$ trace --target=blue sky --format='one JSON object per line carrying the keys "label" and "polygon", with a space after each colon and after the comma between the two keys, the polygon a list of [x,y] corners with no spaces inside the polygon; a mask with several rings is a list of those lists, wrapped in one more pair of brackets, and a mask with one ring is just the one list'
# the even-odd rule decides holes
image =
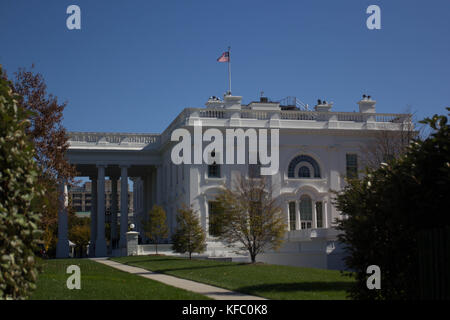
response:
{"label": "blue sky", "polygon": [[[210,95],[222,96],[227,88],[227,65],[215,61],[231,44],[233,94],[242,96],[245,103],[258,99],[260,90],[274,100],[293,95],[312,106],[318,98],[334,102],[334,111],[357,111],[357,102],[363,93],[371,94],[377,101],[377,112],[401,113],[410,105],[420,118],[437,113],[443,114],[450,103],[450,18],[450,0],[424,1],[381,1],[373,0],[243,1],[190,0],[178,1],[128,1],[0,0],[0,62],[11,75],[18,67],[34,65],[44,75],[50,92],[68,103],[64,118],[64,125],[72,131],[161,132],[184,107],[202,107]],[[67,30],[66,25],[66,7],[75,3],[81,7],[81,30]],[[371,3],[381,7],[381,30],[368,30],[366,26],[366,9]]]}

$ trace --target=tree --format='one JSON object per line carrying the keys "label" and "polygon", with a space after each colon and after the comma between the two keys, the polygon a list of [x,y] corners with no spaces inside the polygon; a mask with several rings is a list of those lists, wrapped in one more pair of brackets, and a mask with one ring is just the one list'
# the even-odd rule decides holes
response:
{"label": "tree", "polygon": [[47,93],[47,87],[41,74],[21,68],[15,74],[15,82],[9,85],[15,93],[19,95],[17,102],[18,107],[32,112],[27,113],[30,124],[26,129],[26,134],[33,140],[35,151],[34,158],[40,170],[37,183],[47,190],[44,196],[35,198],[32,205],[35,211],[41,212],[40,226],[44,231],[44,240],[47,251],[51,252],[55,250],[57,234],[58,206],[58,183],[67,182],[72,183],[75,175],[75,169],[65,158],[65,154],[69,146],[67,133],[62,124],[63,112],[67,103],[60,104],[55,96]]}
{"label": "tree", "polygon": [[146,235],[149,239],[155,243],[155,249],[157,255],[158,253],[158,244],[160,241],[168,236],[168,227],[166,221],[166,214],[164,210],[161,206],[155,205],[149,212],[147,221],[142,221],[144,230]]}
{"label": "tree", "polygon": [[[356,281],[349,292],[350,297],[357,299],[417,299],[420,293],[419,276],[424,257],[420,256],[421,233],[450,226],[447,204],[450,194],[450,130],[447,117],[436,115],[421,122],[430,126],[434,133],[424,140],[417,138],[409,145],[405,154],[387,163],[383,163],[379,169],[368,169],[365,176],[360,180],[352,180],[336,197],[337,208],[347,217],[339,221],[338,228],[345,232],[338,237],[347,247],[348,255],[345,261]],[[370,265],[379,265],[381,272],[381,290],[368,290],[366,285],[367,277],[366,269]],[[428,251],[437,251],[439,247],[429,247]],[[448,261],[448,251],[447,258],[437,262]],[[445,270],[443,277],[447,274]]]}
{"label": "tree", "polygon": [[35,152],[32,142],[26,134],[26,128],[29,124],[29,112],[17,106],[18,96],[13,94],[10,88],[11,84],[7,80],[0,64],[0,198],[0,299],[25,299],[35,287],[38,270],[35,259],[34,252],[37,248],[37,242],[40,232],[38,225],[40,215],[33,210],[31,204],[36,197],[42,196],[43,191],[37,183],[37,177],[40,171],[34,160]]}
{"label": "tree", "polygon": [[78,251],[80,257],[83,257],[83,252],[85,251],[90,240],[90,218],[84,218],[72,217],[72,224],[69,228],[69,239],[76,244],[76,251]]}
{"label": "tree", "polygon": [[216,198],[219,207],[218,212],[213,215],[210,214],[210,220],[216,232],[219,239],[231,247],[235,247],[236,243],[240,245],[239,249],[248,251],[253,264],[256,260],[256,256],[268,249],[277,249],[281,246],[287,227],[280,207],[276,205],[277,199],[272,197],[272,193],[268,187],[265,178],[249,179],[237,178],[236,189],[224,188]]}
{"label": "tree", "polygon": [[[83,254],[87,248],[90,240],[90,227],[91,217],[78,217],[72,204],[73,199],[69,196],[69,200],[67,209],[68,217],[68,232],[69,240],[76,244],[75,254],[83,258]],[[105,235],[107,239],[109,236]],[[104,233],[106,234],[106,229]]]}
{"label": "tree", "polygon": [[172,235],[172,240],[173,244],[172,248],[175,252],[182,253],[189,252],[189,258],[190,260],[193,252],[201,253],[206,250],[206,235],[203,229],[200,224],[199,220],[196,214],[192,208],[187,208],[185,206],[178,210],[178,214],[176,218],[177,222],[177,227],[173,236]]}
{"label": "tree", "polygon": [[[372,132],[372,140],[360,147],[360,151],[363,168],[366,167],[373,169],[379,168],[381,163],[385,163],[402,155],[407,151],[407,148],[412,140],[417,137],[419,132],[414,129],[414,123],[411,116],[404,118],[394,119],[395,123],[401,124],[400,130],[390,130],[387,128],[384,130],[379,130]],[[408,114],[410,114],[408,109]]]}
{"label": "tree", "polygon": [[19,95],[18,106],[26,110],[32,111],[30,119],[31,124],[26,130],[27,135],[33,139],[34,145],[36,152],[35,159],[42,172],[41,179],[46,178],[51,181],[57,181],[61,179],[71,180],[74,176],[76,172],[74,167],[65,159],[65,154],[69,146],[67,133],[62,123],[64,109],[66,108],[67,102],[60,104],[54,95],[47,93],[47,88],[43,76],[39,73],[34,74],[21,67],[15,74],[15,81],[12,87],[14,92]]}

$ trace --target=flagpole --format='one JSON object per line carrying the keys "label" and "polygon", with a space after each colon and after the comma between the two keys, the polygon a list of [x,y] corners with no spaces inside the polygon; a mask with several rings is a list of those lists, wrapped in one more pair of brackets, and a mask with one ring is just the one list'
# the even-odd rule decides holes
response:
{"label": "flagpole", "polygon": [[230,52],[231,48],[229,45],[228,50],[228,70],[229,86],[229,90],[228,92],[230,96],[231,94],[231,56]]}

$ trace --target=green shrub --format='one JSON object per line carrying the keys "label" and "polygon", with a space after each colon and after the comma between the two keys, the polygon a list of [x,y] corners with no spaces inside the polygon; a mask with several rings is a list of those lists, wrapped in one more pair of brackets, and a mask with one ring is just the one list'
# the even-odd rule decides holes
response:
{"label": "green shrub", "polygon": [[34,198],[42,193],[38,189],[36,182],[38,171],[36,164],[33,158],[35,153],[32,143],[25,133],[25,127],[29,125],[28,114],[24,109],[18,107],[16,101],[17,96],[13,96],[10,85],[0,66],[0,196],[0,299],[23,299],[27,297],[32,289],[34,289],[37,276],[37,267],[34,254],[36,249],[37,239],[40,233],[37,226],[40,216],[29,209]]}
{"label": "green shrub", "polygon": [[[383,164],[378,170],[368,170],[366,176],[360,180],[349,181],[349,185],[337,196],[337,208],[348,216],[339,222],[339,228],[345,232],[339,238],[348,248],[349,255],[346,259],[347,266],[355,272],[356,282],[349,292],[351,297],[357,299],[417,299],[420,295],[419,277],[421,257],[419,253],[418,240],[422,232],[450,225],[450,216],[448,212],[448,199],[450,199],[450,146],[449,127],[446,116],[436,115],[421,122],[433,128],[433,133],[425,140],[414,139],[403,156]],[[381,272],[381,290],[368,290],[366,283],[368,277],[366,270],[369,265],[379,265]]]}

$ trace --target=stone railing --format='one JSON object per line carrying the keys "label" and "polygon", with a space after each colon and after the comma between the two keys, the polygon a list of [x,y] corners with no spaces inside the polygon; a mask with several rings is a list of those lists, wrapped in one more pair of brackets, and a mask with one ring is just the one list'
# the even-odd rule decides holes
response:
{"label": "stone railing", "polygon": [[[371,113],[347,112],[334,112],[271,110],[234,109],[212,108],[185,108],[177,117],[164,131],[161,136],[162,143],[169,142],[172,131],[181,126],[188,125],[192,125],[197,119],[206,119],[211,120],[210,125],[216,125],[220,126],[227,125],[227,121],[232,120],[234,124],[236,120],[242,120],[242,124],[249,120],[275,121],[273,125],[279,125],[280,127],[311,128],[315,128],[322,129],[327,122],[329,128],[358,129],[363,129],[367,123],[367,128],[374,129],[400,129],[401,124],[406,125],[411,123],[411,115],[407,114],[393,114]],[[248,121],[245,125],[249,126]]]}
{"label": "stone railing", "polygon": [[85,146],[101,146],[105,147],[122,146],[142,148],[147,147],[159,147],[161,139],[159,134],[145,134],[123,133],[109,133],[87,132],[68,132],[70,147]]}
{"label": "stone railing", "polygon": [[379,122],[402,123],[411,121],[411,118],[409,114],[392,114],[348,112],[328,112],[306,111],[267,111],[243,109],[239,110],[227,109],[220,108],[216,109],[210,108],[206,109],[196,108],[187,108],[179,115],[189,116],[193,116],[201,118],[207,118],[226,119],[239,114],[242,119],[270,120],[275,115],[279,115],[279,119],[284,120],[289,120],[338,121],[366,122],[368,121]]}

